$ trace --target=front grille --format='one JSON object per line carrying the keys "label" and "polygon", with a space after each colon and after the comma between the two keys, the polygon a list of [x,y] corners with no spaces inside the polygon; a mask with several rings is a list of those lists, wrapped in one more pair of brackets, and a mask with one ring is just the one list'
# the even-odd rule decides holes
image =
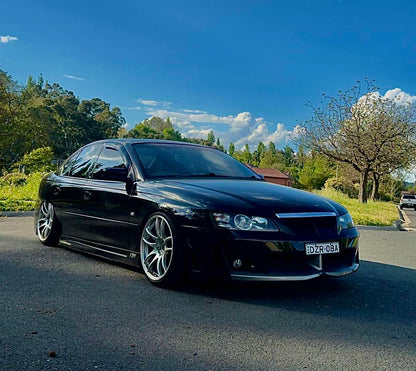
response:
{"label": "front grille", "polygon": [[278,219],[277,223],[281,231],[293,235],[300,235],[308,236],[308,238],[331,236],[337,233],[337,222],[336,217],[332,216],[328,217],[304,217],[294,218]]}

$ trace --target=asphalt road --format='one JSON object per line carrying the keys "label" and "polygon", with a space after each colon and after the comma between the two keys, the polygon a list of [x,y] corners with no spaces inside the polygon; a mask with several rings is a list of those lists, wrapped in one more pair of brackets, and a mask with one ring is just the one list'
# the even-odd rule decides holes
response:
{"label": "asphalt road", "polygon": [[414,229],[415,227],[416,229],[416,211],[411,209],[407,209],[407,208],[401,211],[406,214],[407,217],[410,221],[410,227]]}
{"label": "asphalt road", "polygon": [[[33,233],[32,218],[24,217],[0,218],[0,311],[0,370],[138,370],[142,369],[163,370],[339,370],[416,370],[416,232],[398,232],[393,228],[361,228],[361,268],[356,274],[340,279],[260,285],[204,286],[189,284],[175,290],[157,289],[147,282],[142,274],[61,248],[47,248],[38,243]],[[53,350],[55,357],[48,356]]]}

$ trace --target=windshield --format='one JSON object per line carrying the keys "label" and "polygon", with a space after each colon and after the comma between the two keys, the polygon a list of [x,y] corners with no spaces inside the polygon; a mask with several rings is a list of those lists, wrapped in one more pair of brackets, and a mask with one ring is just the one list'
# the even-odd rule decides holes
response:
{"label": "windshield", "polygon": [[142,165],[146,178],[173,177],[210,177],[260,178],[257,174],[233,158],[216,149],[205,147],[176,144],[154,143],[140,143],[133,146],[138,157]]}

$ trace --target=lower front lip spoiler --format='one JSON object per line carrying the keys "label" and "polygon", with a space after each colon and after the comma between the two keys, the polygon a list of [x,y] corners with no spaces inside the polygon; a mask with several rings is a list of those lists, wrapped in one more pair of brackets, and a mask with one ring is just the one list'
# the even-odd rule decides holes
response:
{"label": "lower front lip spoiler", "polygon": [[301,281],[313,279],[321,276],[325,275],[333,277],[339,277],[347,275],[352,273],[358,270],[360,264],[356,263],[349,268],[336,271],[326,272],[324,271],[310,275],[286,276],[276,276],[261,274],[232,273],[230,275],[232,280],[239,281],[261,281],[265,282],[280,281]]}

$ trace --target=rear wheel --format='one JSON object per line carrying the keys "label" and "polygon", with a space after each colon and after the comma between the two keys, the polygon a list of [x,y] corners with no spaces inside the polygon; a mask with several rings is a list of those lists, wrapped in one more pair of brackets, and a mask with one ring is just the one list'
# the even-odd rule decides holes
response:
{"label": "rear wheel", "polygon": [[60,233],[60,226],[55,214],[53,204],[47,201],[42,201],[38,212],[37,219],[37,232],[39,240],[45,245],[50,246],[57,246],[59,241]]}
{"label": "rear wheel", "polygon": [[147,221],[143,229],[140,242],[140,256],[141,264],[145,274],[149,281],[158,286],[167,287],[172,286],[179,282],[182,277],[184,265],[183,262],[183,249],[180,244],[178,235],[173,222],[170,217],[163,213],[154,213]]}

